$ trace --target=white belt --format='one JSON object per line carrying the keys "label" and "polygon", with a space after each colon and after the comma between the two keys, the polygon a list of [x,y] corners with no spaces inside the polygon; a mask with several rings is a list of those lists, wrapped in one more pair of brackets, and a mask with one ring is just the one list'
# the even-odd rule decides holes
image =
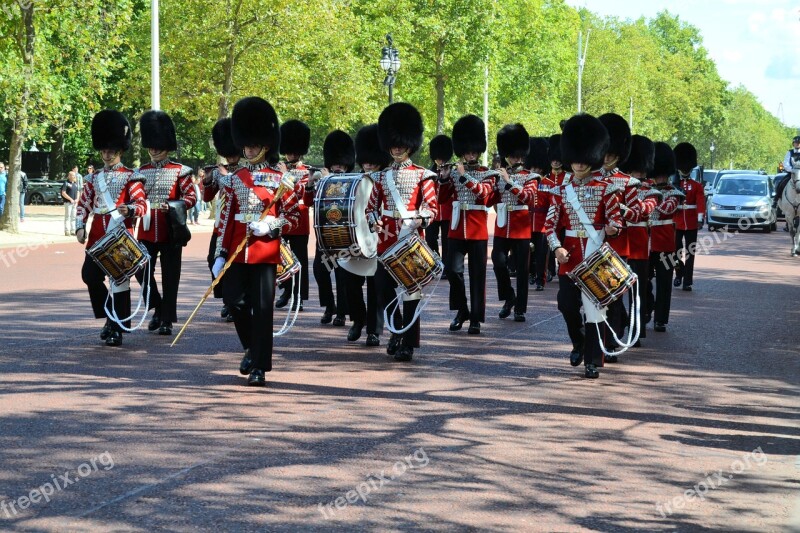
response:
{"label": "white belt", "polygon": [[569,229],[565,230],[565,236],[572,237],[587,238],[588,236],[585,230],[581,229],[582,230],[576,230]]}
{"label": "white belt", "polygon": [[241,222],[250,222],[259,221],[261,217],[261,213],[240,213],[235,215],[234,220]]}
{"label": "white belt", "polygon": [[677,208],[680,209],[696,209],[697,207],[697,205],[691,205],[687,204],[685,205],[681,205]]}
{"label": "white belt", "polygon": [[629,227],[647,227],[648,223],[646,222],[638,222],[634,223],[628,222],[627,225]]}
{"label": "white belt", "polygon": [[510,206],[506,205],[505,210],[506,208],[506,211],[526,211],[530,208],[526,205],[520,205]]}
{"label": "white belt", "polygon": [[[402,214],[397,210],[387,210],[383,209],[382,212],[382,216],[390,217],[398,219],[403,218],[403,214]],[[408,217],[416,217],[419,213],[415,210],[411,211],[407,211]]]}
{"label": "white belt", "polygon": [[103,215],[109,214],[111,210],[107,208],[103,207],[96,207],[92,210],[94,214]]}
{"label": "white belt", "polygon": [[460,204],[459,208],[462,211],[472,210],[487,211],[488,207],[484,205],[468,204]]}
{"label": "white belt", "polygon": [[669,225],[675,223],[670,219],[666,219],[668,220],[663,220],[651,221],[650,224],[652,226],[658,226]]}
{"label": "white belt", "polygon": [[163,203],[164,202],[152,202],[151,200],[150,204],[150,208],[153,210],[166,210],[166,209],[161,207]]}

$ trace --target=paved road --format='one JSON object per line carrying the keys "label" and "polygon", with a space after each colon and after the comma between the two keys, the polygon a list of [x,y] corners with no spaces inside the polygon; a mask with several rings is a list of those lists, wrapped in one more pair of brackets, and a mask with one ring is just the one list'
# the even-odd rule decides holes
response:
{"label": "paved road", "polygon": [[[480,337],[447,333],[446,284],[442,285],[424,317],[422,347],[411,364],[397,364],[381,350],[344,342],[346,329],[319,325],[320,310],[310,301],[291,334],[277,340],[275,369],[266,390],[247,388],[236,370],[241,355],[231,326],[218,320],[219,302],[208,303],[176,349],[165,338],[143,332],[128,335],[121,350],[102,347],[79,274],[83,251],[76,244],[53,244],[33,250],[8,265],[0,260],[0,458],[0,529],[26,531],[296,531],[300,530],[605,531],[800,531],[800,432],[798,428],[800,312],[800,261],[788,258],[788,236],[782,233],[733,235],[698,259],[694,293],[675,292],[669,333],[650,333],[644,344],[590,382],[568,364],[565,327],[555,307],[555,288],[532,295],[526,324],[498,320],[494,280],[490,274],[488,320]],[[206,236],[197,236],[186,249],[179,314],[186,317],[207,285]]]}

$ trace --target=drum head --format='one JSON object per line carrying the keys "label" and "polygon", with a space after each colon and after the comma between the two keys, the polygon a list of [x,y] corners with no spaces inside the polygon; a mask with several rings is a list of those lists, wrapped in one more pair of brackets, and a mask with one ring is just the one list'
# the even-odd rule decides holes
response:
{"label": "drum head", "polygon": [[378,234],[370,231],[368,222],[365,214],[372,191],[374,186],[374,182],[370,176],[365,174],[357,185],[354,203],[354,217],[357,243],[361,251],[361,256],[365,258],[375,258],[377,253]]}

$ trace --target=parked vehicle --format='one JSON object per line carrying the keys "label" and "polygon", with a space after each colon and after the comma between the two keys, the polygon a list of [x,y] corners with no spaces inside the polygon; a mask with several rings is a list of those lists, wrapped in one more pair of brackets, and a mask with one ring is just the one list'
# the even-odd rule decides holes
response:
{"label": "parked vehicle", "polygon": [[[720,179],[725,175],[740,174],[758,175],[765,174],[763,171],[749,170],[719,170],[714,172],[712,179],[706,178],[706,183],[704,189],[704,193],[707,207],[710,206],[711,199],[718,184]],[[707,212],[704,218],[704,223],[708,223],[708,215]]]}
{"label": "parked vehicle", "polygon": [[29,179],[27,192],[25,198],[25,203],[34,205],[51,204],[59,204],[63,202],[60,193],[62,182],[52,180],[36,179]]}
{"label": "parked vehicle", "polygon": [[775,230],[777,226],[777,220],[776,209],[773,204],[773,196],[774,192],[773,181],[770,177],[764,174],[729,174],[719,179],[715,191],[708,204],[707,217],[709,231],[728,228],[737,229],[748,229],[759,228],[766,233]]}

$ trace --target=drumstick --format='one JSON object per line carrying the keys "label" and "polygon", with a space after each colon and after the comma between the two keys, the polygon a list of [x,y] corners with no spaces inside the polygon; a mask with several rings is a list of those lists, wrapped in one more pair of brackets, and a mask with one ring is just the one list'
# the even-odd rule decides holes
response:
{"label": "drumstick", "polygon": [[[183,326],[169,347],[174,347],[203,304],[211,294],[237,256],[243,249],[250,235],[249,223],[248,223],[246,234],[232,254],[231,253],[219,274],[213,281]],[[281,184],[276,191],[272,199],[260,216],[259,221],[263,220],[268,216],[269,212],[276,202],[290,189]]]}

